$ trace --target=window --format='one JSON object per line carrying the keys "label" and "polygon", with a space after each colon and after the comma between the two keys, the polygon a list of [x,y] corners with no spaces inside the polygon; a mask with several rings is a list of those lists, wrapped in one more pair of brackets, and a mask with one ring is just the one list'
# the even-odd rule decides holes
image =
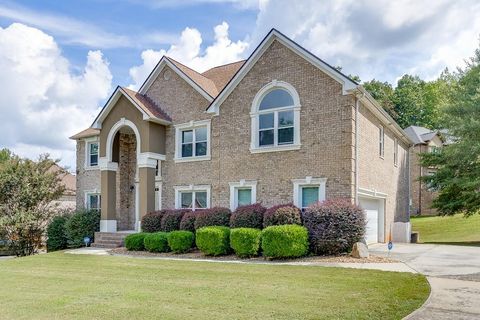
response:
{"label": "window", "polygon": [[396,137],[394,140],[394,165],[397,166],[398,164],[398,140]]}
{"label": "window", "polygon": [[251,153],[288,150],[300,149],[300,106],[298,96],[294,88],[286,82],[274,81],[261,89],[256,96],[252,105],[252,110],[251,114],[252,122],[252,126]]}
{"label": "window", "polygon": [[162,202],[161,204],[162,198],[161,199],[162,191],[162,184],[163,183],[159,182],[155,184],[155,210],[161,210],[162,208]]}
{"label": "window", "polygon": [[292,180],[294,186],[293,199],[294,205],[304,210],[311,205],[317,202],[325,200],[326,178],[317,178],[307,177],[304,179],[296,179]]}
{"label": "window", "polygon": [[233,182],[229,183],[230,187],[230,208],[233,212],[237,207],[252,204],[256,202],[256,187],[257,181],[252,181],[240,180],[240,182]]}
{"label": "window", "polygon": [[100,210],[101,208],[101,195],[98,193],[87,193],[86,196],[86,209],[89,210]]}
{"label": "window", "polygon": [[175,207],[178,209],[182,208],[196,210],[204,209],[210,207],[210,186],[187,186],[185,187],[175,187]]}
{"label": "window", "polygon": [[98,142],[87,142],[87,167],[94,167],[98,166],[99,153],[99,149],[98,151],[99,146]]}
{"label": "window", "polygon": [[384,138],[385,140],[384,134],[384,130],[383,126],[380,126],[379,129],[379,155],[382,159],[384,156]]}
{"label": "window", "polygon": [[187,161],[210,160],[210,120],[205,121],[190,122],[186,124],[176,125],[176,154],[175,161],[178,162]]}

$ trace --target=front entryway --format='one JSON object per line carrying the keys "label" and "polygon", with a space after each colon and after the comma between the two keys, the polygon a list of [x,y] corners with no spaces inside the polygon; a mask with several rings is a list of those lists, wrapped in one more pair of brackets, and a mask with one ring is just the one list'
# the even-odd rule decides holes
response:
{"label": "front entryway", "polygon": [[366,228],[365,241],[366,239],[367,244],[371,244],[385,241],[384,230],[384,216],[384,199],[371,198],[363,197],[359,197],[359,205],[365,210],[367,223]]}

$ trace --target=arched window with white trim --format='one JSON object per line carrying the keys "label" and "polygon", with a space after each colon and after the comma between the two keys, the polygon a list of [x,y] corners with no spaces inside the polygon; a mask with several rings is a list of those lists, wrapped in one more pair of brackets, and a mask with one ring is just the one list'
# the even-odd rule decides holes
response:
{"label": "arched window with white trim", "polygon": [[280,81],[273,81],[261,89],[256,95],[252,104],[251,114],[252,122],[251,153],[261,152],[295,150],[300,148],[300,104],[298,95],[295,89],[290,84]]}

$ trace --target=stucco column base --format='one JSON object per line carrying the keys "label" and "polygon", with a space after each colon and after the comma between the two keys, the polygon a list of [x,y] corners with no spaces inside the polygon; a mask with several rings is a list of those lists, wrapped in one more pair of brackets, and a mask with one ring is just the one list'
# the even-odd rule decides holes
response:
{"label": "stucco column base", "polygon": [[100,232],[117,232],[117,220],[100,220]]}
{"label": "stucco column base", "polygon": [[[116,221],[116,175],[116,171],[106,170],[102,170],[101,173],[101,220],[108,221]],[[116,222],[115,223],[115,230],[116,228]]]}
{"label": "stucco column base", "polygon": [[146,214],[155,210],[155,168],[149,167],[138,167],[139,177],[139,213],[139,217],[138,228],[140,228],[140,224],[142,217]]}

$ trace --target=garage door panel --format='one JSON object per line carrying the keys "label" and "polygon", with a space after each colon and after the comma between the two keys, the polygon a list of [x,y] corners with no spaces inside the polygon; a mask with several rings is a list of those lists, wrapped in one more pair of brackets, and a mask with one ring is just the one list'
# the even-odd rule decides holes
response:
{"label": "garage door panel", "polygon": [[365,236],[367,244],[373,243],[377,243],[378,241],[378,214],[379,214],[378,210],[365,210],[366,212],[366,218],[367,222],[366,227],[366,232]]}

